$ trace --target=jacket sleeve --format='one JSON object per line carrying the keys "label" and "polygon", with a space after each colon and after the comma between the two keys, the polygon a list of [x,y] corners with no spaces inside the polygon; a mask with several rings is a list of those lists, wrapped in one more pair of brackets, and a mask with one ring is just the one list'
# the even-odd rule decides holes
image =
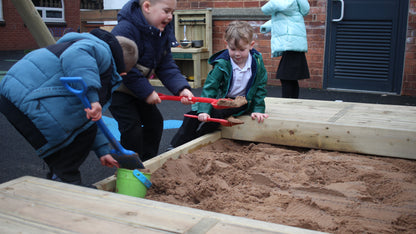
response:
{"label": "jacket sleeve", "polygon": [[260,27],[260,32],[262,33],[266,33],[271,32],[271,28],[272,24],[270,19],[269,21],[268,21],[262,25]]}
{"label": "jacket sleeve", "polygon": [[310,9],[310,5],[308,1],[309,0],[297,0],[299,8],[299,12],[304,16],[308,15]]}
{"label": "jacket sleeve", "polygon": [[108,69],[109,66],[111,66],[111,56],[105,47],[93,41],[84,39],[74,44],[66,50],[60,57],[62,67],[65,76],[70,77],[82,77],[88,88],[87,95],[89,102],[98,102],[99,100],[98,90],[101,88],[100,71],[104,71]]}
{"label": "jacket sleeve", "polygon": [[264,66],[264,64],[262,58],[258,58],[259,62],[257,63],[258,67],[258,71],[256,84],[256,88],[254,96],[252,102],[253,100],[253,107],[252,112],[265,113],[265,102],[264,100],[267,94],[266,86],[267,84],[267,72]]}
{"label": "jacket sleeve", "polygon": [[130,70],[126,76],[123,76],[123,83],[140,99],[146,99],[154,90],[153,86],[152,86],[148,80],[137,68],[134,68]]}
{"label": "jacket sleeve", "polygon": [[169,49],[167,53],[163,58],[158,65],[156,72],[156,73],[158,77],[164,85],[165,87],[169,89],[169,91],[175,95],[179,95],[179,92],[183,90],[184,88],[191,89],[190,85],[188,83],[176,64]]}
{"label": "jacket sleeve", "polygon": [[[218,66],[214,66],[214,67],[209,73],[205,81],[201,95],[201,97],[215,98],[219,98],[219,89],[220,91],[222,85],[227,85],[220,81],[223,78],[224,74],[219,68]],[[198,106],[197,112],[200,113],[206,113],[210,114],[210,113],[212,109],[212,105],[209,103],[197,103],[197,108]]]}
{"label": "jacket sleeve", "polygon": [[111,149],[109,143],[108,139],[107,139],[102,131],[98,127],[97,132],[97,134],[92,147],[97,157],[99,158],[107,154],[109,154]]}
{"label": "jacket sleeve", "polygon": [[[87,96],[90,102],[95,102],[99,100],[98,90],[101,88],[100,71],[106,71],[111,64],[111,55],[105,47],[89,40],[84,39],[74,44],[61,55],[61,61],[62,67],[66,76],[77,76],[82,77],[88,88]],[[98,157],[100,157],[106,154],[110,153],[110,147],[107,139],[102,132],[98,128],[97,134],[92,147]]]}

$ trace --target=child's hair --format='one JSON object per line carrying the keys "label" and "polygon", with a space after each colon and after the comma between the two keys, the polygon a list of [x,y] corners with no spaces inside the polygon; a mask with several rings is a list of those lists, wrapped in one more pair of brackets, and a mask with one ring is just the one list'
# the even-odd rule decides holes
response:
{"label": "child's hair", "polygon": [[159,2],[163,0],[140,0],[139,3],[141,7],[145,1],[147,1],[151,3],[152,4],[158,3]]}
{"label": "child's hair", "polygon": [[252,42],[254,39],[254,30],[252,26],[247,22],[243,21],[232,21],[228,26],[225,32],[225,34],[224,38],[226,42],[230,44],[234,44],[238,48],[240,44],[240,40],[248,44]]}
{"label": "child's hair", "polygon": [[136,65],[138,58],[138,49],[136,43],[132,40],[128,38],[121,36],[116,36],[116,38],[122,48],[123,52],[123,57],[125,65],[126,72],[127,72]]}

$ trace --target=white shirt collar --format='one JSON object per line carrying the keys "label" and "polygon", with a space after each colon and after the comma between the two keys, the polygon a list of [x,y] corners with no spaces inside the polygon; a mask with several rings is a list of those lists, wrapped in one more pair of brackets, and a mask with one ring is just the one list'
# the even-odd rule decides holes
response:
{"label": "white shirt collar", "polygon": [[233,70],[236,70],[237,69],[243,72],[246,71],[251,68],[252,58],[251,54],[250,53],[246,61],[245,65],[242,69],[232,60],[234,59],[230,59],[231,61],[232,66]]}

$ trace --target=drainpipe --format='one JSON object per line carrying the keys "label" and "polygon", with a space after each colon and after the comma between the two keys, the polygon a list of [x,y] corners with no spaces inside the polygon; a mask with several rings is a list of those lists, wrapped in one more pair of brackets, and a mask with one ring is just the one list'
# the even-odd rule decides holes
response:
{"label": "drainpipe", "polygon": [[56,42],[46,25],[43,21],[35,7],[32,1],[20,0],[11,0],[25,24],[28,28],[37,43],[39,47],[45,47],[52,44],[55,44]]}

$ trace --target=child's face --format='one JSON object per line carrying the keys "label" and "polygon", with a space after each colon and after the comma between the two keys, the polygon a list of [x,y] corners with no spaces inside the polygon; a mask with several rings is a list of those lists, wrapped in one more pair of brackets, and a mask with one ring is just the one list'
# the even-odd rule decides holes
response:
{"label": "child's face", "polygon": [[255,43],[253,40],[251,43],[247,43],[241,40],[240,39],[239,43],[240,44],[236,46],[234,42],[229,42],[231,43],[226,42],[227,48],[230,56],[233,61],[240,67],[244,67],[248,57],[250,55],[250,51],[253,47]]}
{"label": "child's face", "polygon": [[157,28],[162,32],[163,32],[165,28],[173,18],[173,13],[176,8],[176,0],[162,0],[152,4],[148,1],[145,1],[142,6],[142,10],[146,19],[149,24]]}

